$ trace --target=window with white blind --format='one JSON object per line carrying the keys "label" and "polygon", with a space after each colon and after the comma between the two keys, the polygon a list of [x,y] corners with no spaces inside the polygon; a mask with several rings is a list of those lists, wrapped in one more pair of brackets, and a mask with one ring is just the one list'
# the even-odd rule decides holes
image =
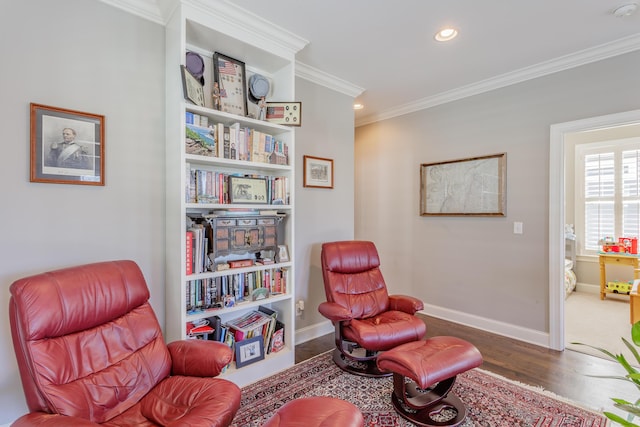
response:
{"label": "window with white blind", "polygon": [[640,138],[633,138],[621,141],[578,145],[576,149],[576,229],[579,251],[581,255],[595,255],[600,249],[600,240],[605,237],[640,237]]}

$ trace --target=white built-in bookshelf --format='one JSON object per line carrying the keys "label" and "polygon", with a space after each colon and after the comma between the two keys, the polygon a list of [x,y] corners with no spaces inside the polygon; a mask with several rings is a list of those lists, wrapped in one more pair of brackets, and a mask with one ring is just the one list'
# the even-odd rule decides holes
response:
{"label": "white built-in bookshelf", "polygon": [[[165,333],[167,341],[187,338],[187,323],[218,316],[223,323],[265,306],[277,312],[279,321],[284,324],[285,347],[279,351],[266,354],[265,359],[239,368],[232,364],[221,376],[243,386],[294,364],[295,329],[294,266],[294,223],[295,133],[294,128],[214,109],[212,96],[213,70],[213,55],[217,52],[245,63],[247,78],[256,72],[270,80],[271,91],[266,100],[283,102],[295,100],[295,53],[307,43],[287,32],[281,32],[255,16],[251,16],[227,2],[213,1],[204,6],[202,2],[194,0],[180,2],[166,25],[166,138],[166,316]],[[247,244],[253,249],[263,243],[262,234],[268,238],[277,227],[277,246],[287,246],[289,259],[274,258],[270,264],[255,263],[249,266],[225,269],[225,259],[204,263],[200,269],[188,268],[188,257],[192,255],[186,236],[194,218],[205,225],[219,224],[210,235],[212,248],[223,233],[258,233],[261,240],[247,238]],[[185,131],[186,124],[193,116],[204,119],[199,124],[215,129],[232,128],[268,135],[287,149],[288,164],[272,163],[264,159],[223,158],[217,151],[211,155],[187,153]],[[214,191],[199,197],[192,185],[190,172],[195,170],[215,181],[221,176],[258,177],[287,184],[277,190],[287,192],[271,203],[272,197],[264,203],[234,203]],[[273,288],[266,299],[252,300],[250,292],[239,296],[230,304],[221,298],[220,282],[229,283],[239,278],[273,276],[286,274],[286,290],[280,277],[277,289]],[[198,106],[185,99],[182,84],[181,69],[188,51],[197,53],[205,60],[204,83],[205,106]],[[212,294],[201,283],[213,284],[215,290]],[[250,105],[248,113],[256,117],[256,105]],[[217,247],[225,247],[222,240]]]}

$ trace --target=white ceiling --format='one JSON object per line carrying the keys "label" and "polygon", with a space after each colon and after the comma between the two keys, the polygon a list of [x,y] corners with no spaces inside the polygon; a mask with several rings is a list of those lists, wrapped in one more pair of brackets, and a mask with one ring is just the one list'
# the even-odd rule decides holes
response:
{"label": "white ceiling", "polygon": [[[637,0],[422,0],[236,0],[228,1],[309,41],[296,57],[298,62],[347,81],[362,93],[355,98],[366,106],[356,113],[356,124],[362,124],[390,117],[608,57],[640,49],[640,10],[631,16],[618,18],[611,13],[617,7]],[[435,42],[432,35],[444,25],[452,25],[459,29],[459,36],[448,44]],[[161,15],[166,14],[176,0],[104,0],[110,3],[126,2],[154,4]],[[205,5],[216,0],[199,0]]]}

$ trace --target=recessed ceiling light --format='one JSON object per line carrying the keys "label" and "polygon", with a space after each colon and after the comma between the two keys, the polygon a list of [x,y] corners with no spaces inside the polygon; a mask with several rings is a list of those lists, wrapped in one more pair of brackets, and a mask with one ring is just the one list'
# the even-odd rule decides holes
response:
{"label": "recessed ceiling light", "polygon": [[630,4],[625,4],[620,6],[616,8],[612,11],[612,14],[617,17],[623,17],[632,15],[637,10],[638,6],[636,3],[628,3]]}
{"label": "recessed ceiling light", "polygon": [[354,103],[353,108],[355,110],[360,110],[364,108],[364,105],[360,103]]}
{"label": "recessed ceiling light", "polygon": [[456,37],[458,33],[457,29],[450,27],[446,28],[444,28],[437,32],[434,37],[436,41],[447,41],[451,40]]}

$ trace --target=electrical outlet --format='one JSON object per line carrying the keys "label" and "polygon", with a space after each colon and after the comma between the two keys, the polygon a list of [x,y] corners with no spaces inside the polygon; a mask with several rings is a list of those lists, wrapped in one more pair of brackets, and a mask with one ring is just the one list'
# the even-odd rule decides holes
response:
{"label": "electrical outlet", "polygon": [[304,310],[304,300],[298,300],[296,303],[296,316],[300,316]]}

